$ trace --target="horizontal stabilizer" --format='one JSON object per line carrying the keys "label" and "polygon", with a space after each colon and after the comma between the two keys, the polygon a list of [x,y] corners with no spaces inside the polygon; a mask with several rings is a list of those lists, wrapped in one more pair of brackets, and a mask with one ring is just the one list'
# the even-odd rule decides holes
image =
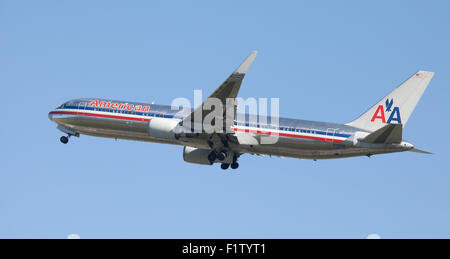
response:
{"label": "horizontal stabilizer", "polygon": [[410,150],[409,151],[417,153],[428,154],[432,154],[432,153],[418,149],[414,148]]}
{"label": "horizontal stabilizer", "polygon": [[367,143],[382,144],[388,144],[401,143],[402,141],[402,129],[403,125],[401,124],[389,124],[372,133],[363,139],[362,141]]}

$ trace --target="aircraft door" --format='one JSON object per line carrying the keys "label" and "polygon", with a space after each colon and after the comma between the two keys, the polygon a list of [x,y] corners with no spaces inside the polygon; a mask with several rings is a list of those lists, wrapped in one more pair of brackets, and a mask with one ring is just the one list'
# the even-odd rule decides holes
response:
{"label": "aircraft door", "polygon": [[326,132],[326,135],[327,139],[332,139],[332,141],[330,142],[334,143],[335,142],[334,137],[336,133],[337,129],[329,128],[328,128]]}
{"label": "aircraft door", "polygon": [[78,105],[78,110],[77,114],[83,113],[84,111],[85,109],[86,111],[86,104],[88,103],[84,102],[79,102]]}
{"label": "aircraft door", "polygon": [[78,113],[83,112],[84,112],[85,108],[86,110],[86,104],[88,103],[84,102],[80,102],[78,105]]}

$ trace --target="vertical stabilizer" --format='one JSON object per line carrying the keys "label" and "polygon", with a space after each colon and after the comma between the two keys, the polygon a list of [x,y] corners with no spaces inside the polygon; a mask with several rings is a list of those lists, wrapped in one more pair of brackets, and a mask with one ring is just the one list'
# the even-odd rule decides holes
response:
{"label": "vertical stabilizer", "polygon": [[419,71],[373,106],[365,113],[355,120],[345,125],[348,125],[370,131],[375,131],[389,124],[401,124],[405,125],[417,104],[434,75],[434,72],[423,71]]}

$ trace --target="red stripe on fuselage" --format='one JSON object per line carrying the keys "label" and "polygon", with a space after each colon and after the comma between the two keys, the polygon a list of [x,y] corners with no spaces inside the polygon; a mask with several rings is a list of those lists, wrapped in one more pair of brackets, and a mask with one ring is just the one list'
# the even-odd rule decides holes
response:
{"label": "red stripe on fuselage", "polygon": [[[283,137],[306,139],[331,142],[342,143],[343,140],[334,139],[318,137],[310,136],[299,135],[286,133],[282,133],[266,131],[245,129],[232,128],[233,131],[240,132],[253,133],[263,135],[277,135]],[[82,115],[94,117],[98,117],[116,119],[139,121],[149,122],[149,118],[140,118],[121,116],[115,115],[111,115],[92,113],[81,112],[61,111],[53,111],[48,114],[78,115]]]}
{"label": "red stripe on fuselage", "polygon": [[84,115],[94,117],[99,117],[117,119],[129,120],[138,121],[142,121],[147,122],[150,120],[147,118],[140,118],[121,116],[115,115],[97,114],[83,112],[79,112],[61,111],[53,111],[49,113],[52,114],[57,114],[76,115]]}
{"label": "red stripe on fuselage", "polygon": [[308,139],[322,141],[341,143],[344,141],[342,140],[334,139],[318,137],[293,134],[285,133],[280,133],[267,131],[255,130],[232,128],[233,131],[249,133],[253,133],[263,135],[277,135],[282,137],[299,138],[304,139]]}

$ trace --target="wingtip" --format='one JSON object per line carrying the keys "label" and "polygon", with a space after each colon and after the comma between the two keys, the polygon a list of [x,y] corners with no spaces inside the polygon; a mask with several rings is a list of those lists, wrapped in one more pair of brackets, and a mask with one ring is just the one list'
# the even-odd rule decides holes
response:
{"label": "wingtip", "polygon": [[246,74],[248,70],[253,62],[255,58],[259,51],[255,50],[250,53],[250,54],[244,61],[235,71],[235,73]]}
{"label": "wingtip", "polygon": [[423,74],[428,75],[432,77],[434,76],[435,72],[431,71],[424,70],[420,70],[415,74],[418,75]]}

